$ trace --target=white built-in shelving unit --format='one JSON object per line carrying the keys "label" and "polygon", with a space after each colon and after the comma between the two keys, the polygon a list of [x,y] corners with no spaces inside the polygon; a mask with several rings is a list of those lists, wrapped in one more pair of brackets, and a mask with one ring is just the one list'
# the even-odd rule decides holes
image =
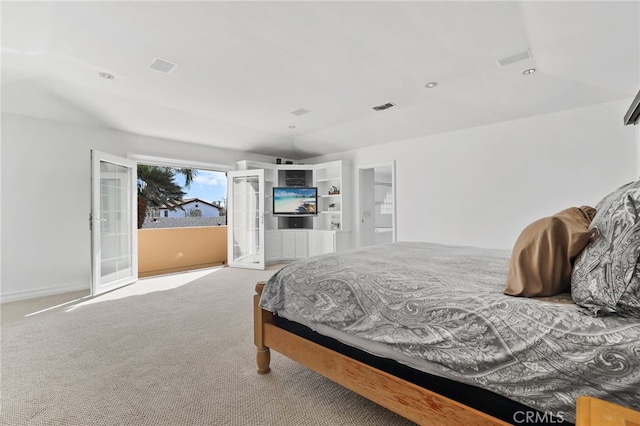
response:
{"label": "white built-in shelving unit", "polygon": [[[238,170],[264,169],[264,203],[265,209],[263,219],[265,234],[265,263],[271,263],[284,260],[290,260],[343,250],[351,247],[351,201],[353,197],[351,182],[351,165],[344,161],[338,161],[308,165],[309,164],[274,164],[250,161],[239,161]],[[287,171],[304,172],[305,179],[304,186],[318,187],[318,215],[300,218],[296,227],[292,228],[288,218],[274,215],[272,210],[273,200],[273,187],[286,186]]]}

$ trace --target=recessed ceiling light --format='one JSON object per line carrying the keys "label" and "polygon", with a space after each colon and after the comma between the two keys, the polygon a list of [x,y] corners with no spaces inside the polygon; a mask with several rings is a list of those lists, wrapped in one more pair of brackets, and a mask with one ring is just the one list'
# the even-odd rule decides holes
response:
{"label": "recessed ceiling light", "polygon": [[425,87],[428,88],[433,88],[437,86],[438,84],[437,82],[433,81],[431,82],[429,82],[425,84]]}
{"label": "recessed ceiling light", "polygon": [[525,75],[530,75],[536,72],[536,68],[531,68],[524,70],[522,73]]}
{"label": "recessed ceiling light", "polygon": [[112,80],[115,78],[114,75],[105,72],[102,72],[98,73],[99,76],[105,79]]}

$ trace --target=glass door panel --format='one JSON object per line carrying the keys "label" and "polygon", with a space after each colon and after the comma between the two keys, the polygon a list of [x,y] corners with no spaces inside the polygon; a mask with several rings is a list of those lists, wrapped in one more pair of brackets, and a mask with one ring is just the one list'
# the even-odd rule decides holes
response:
{"label": "glass door panel", "polygon": [[228,239],[228,257],[230,266],[254,269],[264,269],[265,256],[264,251],[264,170],[250,170],[246,171],[228,172],[229,191],[228,196]]}
{"label": "glass door panel", "polygon": [[137,280],[137,231],[134,226],[137,210],[135,185],[136,181],[136,165],[133,161],[92,150],[92,208],[91,217],[92,239],[92,295],[100,294],[133,282]]}

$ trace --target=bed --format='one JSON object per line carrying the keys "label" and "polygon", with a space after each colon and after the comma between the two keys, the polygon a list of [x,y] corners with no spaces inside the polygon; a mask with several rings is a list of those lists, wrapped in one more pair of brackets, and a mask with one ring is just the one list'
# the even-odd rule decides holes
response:
{"label": "bed", "polygon": [[[600,202],[592,222],[583,226],[592,237],[586,239],[570,271],[571,291],[543,297],[516,297],[505,294],[505,283],[515,252],[415,242],[389,243],[304,259],[285,266],[266,282],[256,285],[255,308],[255,340],[259,373],[269,373],[270,348],[419,424],[471,424],[476,425],[588,423],[592,397],[634,410],[640,410],[640,280],[637,263],[640,252],[640,216],[633,200],[640,200],[640,181],[619,188]],[[556,216],[549,223],[557,224]]]}

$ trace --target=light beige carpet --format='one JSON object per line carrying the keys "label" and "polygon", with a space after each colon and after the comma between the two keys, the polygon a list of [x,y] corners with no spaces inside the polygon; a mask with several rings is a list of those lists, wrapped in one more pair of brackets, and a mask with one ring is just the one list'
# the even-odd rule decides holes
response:
{"label": "light beige carpet", "polygon": [[256,281],[268,278],[275,270],[255,271],[230,268],[223,268],[143,280],[125,288],[92,299],[82,292],[2,305],[0,424],[5,425],[384,425],[409,425],[413,424],[272,351],[272,373],[259,376],[255,371],[255,351],[252,340],[252,295]]}

